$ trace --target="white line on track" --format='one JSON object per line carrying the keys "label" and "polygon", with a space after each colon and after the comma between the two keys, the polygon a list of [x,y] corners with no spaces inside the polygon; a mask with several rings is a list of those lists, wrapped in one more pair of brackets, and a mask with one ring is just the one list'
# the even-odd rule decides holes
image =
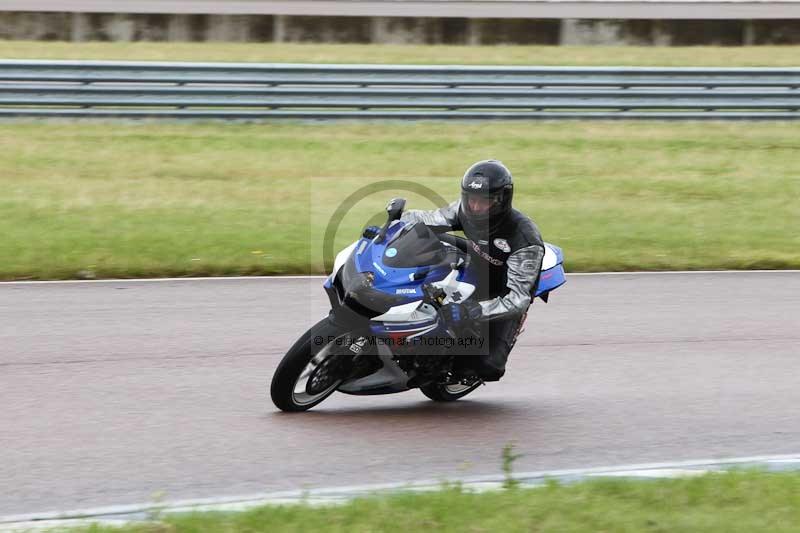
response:
{"label": "white line on track", "polygon": [[[292,504],[332,504],[343,503],[352,498],[378,492],[405,490],[419,492],[442,489],[442,480],[425,480],[423,481],[334,487],[306,490],[292,490],[279,492],[185,500],[157,503],[145,503],[63,511],[46,512],[20,515],[0,516],[0,531],[18,530],[22,528],[30,528],[87,525],[93,522],[114,520],[123,521],[131,515],[164,512],[240,511],[263,505]],[[520,473],[512,477],[532,486],[547,479],[577,480],[586,477],[599,477],[666,478],[697,475],[716,469],[746,465],[794,465],[800,470],[800,453],[785,455],[769,455],[626,465]],[[505,478],[501,475],[482,475],[452,480],[458,482],[465,488],[478,491],[500,489]]]}
{"label": "white line on track", "polygon": [[[235,276],[159,278],[120,278],[81,280],[47,280],[25,281],[0,281],[0,287],[8,285],[68,284],[115,283],[133,283],[148,282],[146,283],[193,281],[216,281],[220,282],[254,280],[287,280],[310,279],[324,279],[328,275],[289,275],[285,276]],[[585,272],[567,273],[567,277],[578,276],[582,277],[605,276],[643,276],[666,275],[723,274],[799,274],[800,270],[698,270],[696,271],[655,271]]]}

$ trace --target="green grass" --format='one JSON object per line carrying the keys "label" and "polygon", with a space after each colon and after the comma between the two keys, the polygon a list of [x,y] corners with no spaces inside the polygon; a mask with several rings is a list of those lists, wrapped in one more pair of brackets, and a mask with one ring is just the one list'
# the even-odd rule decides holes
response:
{"label": "green grass", "polygon": [[[0,123],[0,279],[63,279],[68,278],[256,274],[322,273],[322,233],[335,208],[357,188],[389,178],[424,184],[449,200],[458,197],[458,178],[472,161],[490,157],[501,158],[514,172],[516,181],[515,206],[535,218],[546,240],[563,246],[569,271],[758,268],[800,268],[800,123],[602,123],[598,122],[445,124],[439,123],[216,124]],[[377,221],[387,199],[399,193],[409,198],[409,208],[431,208],[431,201],[397,189],[377,193],[357,203],[344,218],[336,239],[337,249],[352,241],[368,220]]]}
{"label": "green grass", "polygon": [[99,527],[90,530],[96,533],[108,531],[193,533],[198,532],[298,532],[302,531],[351,532],[408,532],[412,531],[479,532],[550,532],[567,533],[590,532],[641,533],[652,532],[743,533],[788,533],[800,530],[800,473],[732,472],[669,480],[636,481],[616,479],[602,479],[565,485],[552,482],[543,488],[476,494],[452,488],[437,493],[407,494],[359,499],[342,506],[318,508],[303,506],[265,507],[239,514],[195,514],[167,517],[163,523],[114,529]]}
{"label": "green grass", "polygon": [[0,59],[67,59],[189,61],[300,62],[343,63],[456,64],[522,65],[618,65],[703,66],[800,66],[800,46],[700,47],[511,46],[461,46],[318,44],[230,43],[161,43],[91,42],[87,43],[0,41]]}

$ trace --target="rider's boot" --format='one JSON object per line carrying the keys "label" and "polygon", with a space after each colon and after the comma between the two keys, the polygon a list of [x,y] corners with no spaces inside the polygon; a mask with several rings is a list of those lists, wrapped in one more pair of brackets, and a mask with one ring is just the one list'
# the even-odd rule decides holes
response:
{"label": "rider's boot", "polygon": [[505,373],[506,362],[508,357],[508,353],[495,352],[478,356],[475,361],[474,369],[479,377],[485,381],[498,381]]}
{"label": "rider's boot", "polygon": [[505,373],[506,364],[509,354],[515,343],[520,329],[521,320],[516,319],[488,323],[484,326],[485,337],[488,341],[486,346],[483,346],[478,355],[474,364],[474,368],[478,376],[485,381],[498,381]]}

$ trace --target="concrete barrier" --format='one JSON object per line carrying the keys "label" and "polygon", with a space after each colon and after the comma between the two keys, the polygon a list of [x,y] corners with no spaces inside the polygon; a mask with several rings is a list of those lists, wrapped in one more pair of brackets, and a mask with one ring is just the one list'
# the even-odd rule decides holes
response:
{"label": "concrete barrier", "polygon": [[[64,3],[53,0],[5,0],[0,8],[0,40],[110,41],[188,41],[437,44],[658,45],[664,46],[800,44],[800,1],[769,2],[694,0],[680,2],[604,1],[444,1],[420,2],[392,1],[354,2],[345,0],[300,2],[171,0],[80,0],[70,3],[70,12],[59,12]],[[449,6],[448,16],[434,16],[445,8]]]}

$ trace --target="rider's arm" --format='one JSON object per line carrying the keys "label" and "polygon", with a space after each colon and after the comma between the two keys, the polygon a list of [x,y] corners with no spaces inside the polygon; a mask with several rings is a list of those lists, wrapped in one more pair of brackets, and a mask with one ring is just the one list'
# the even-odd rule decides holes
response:
{"label": "rider's arm", "polygon": [[507,286],[509,290],[505,295],[479,302],[481,307],[481,315],[477,320],[486,321],[510,318],[520,316],[528,309],[532,300],[532,293],[539,276],[544,255],[544,247],[538,243],[514,251],[506,260],[507,270]]}
{"label": "rider's arm", "polygon": [[436,232],[442,232],[462,229],[458,217],[458,213],[459,201],[456,201],[440,209],[430,211],[414,210],[407,211],[402,214],[401,220],[405,222],[421,222]]}

